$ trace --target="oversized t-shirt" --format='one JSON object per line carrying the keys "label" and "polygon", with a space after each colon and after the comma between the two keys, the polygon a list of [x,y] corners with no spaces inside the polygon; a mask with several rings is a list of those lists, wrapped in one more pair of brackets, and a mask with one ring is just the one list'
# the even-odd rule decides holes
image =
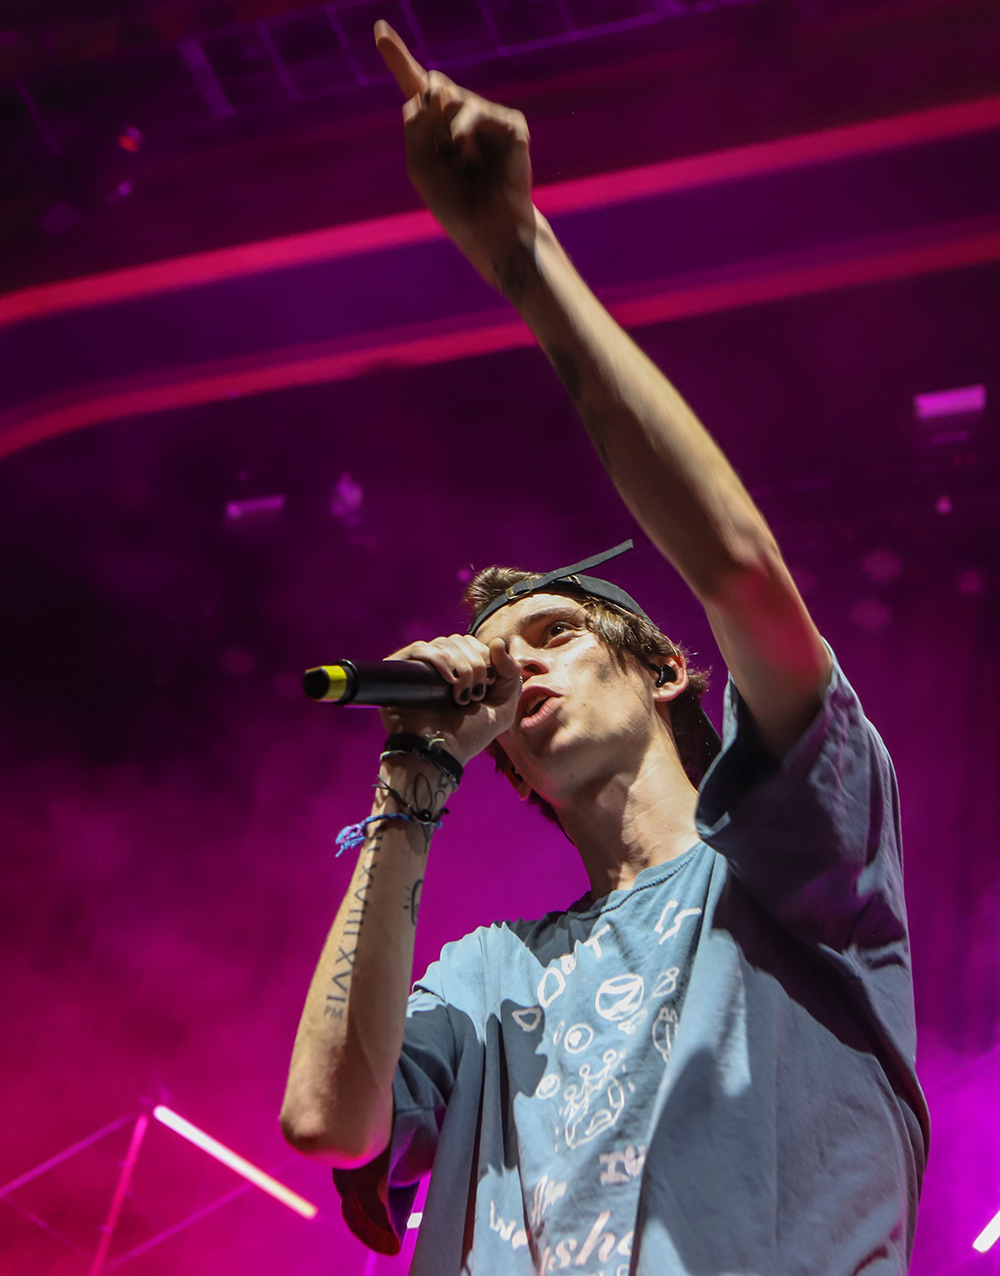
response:
{"label": "oversized t-shirt", "polygon": [[770,758],[734,685],[728,688],[723,750],[702,784],[697,813],[700,841],[683,856],[640,872],[632,888],[540,919],[481,928],[446,948],[414,987],[394,1090],[395,1118],[391,1147],[369,1167],[335,1174],[348,1224],[368,1245],[385,1252],[397,1251],[420,1177],[434,1167],[411,1270],[414,1276],[525,1276],[564,1270],[578,1276],[895,1275],[906,1271],[928,1135],[926,1110],[913,1070],[915,1039],[895,782],[886,750],[838,667],[820,713],[780,765]]}

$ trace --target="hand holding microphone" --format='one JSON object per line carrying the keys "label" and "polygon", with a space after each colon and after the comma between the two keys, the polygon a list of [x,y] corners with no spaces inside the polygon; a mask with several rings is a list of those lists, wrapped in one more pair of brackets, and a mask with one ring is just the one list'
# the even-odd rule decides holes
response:
{"label": "hand holding microphone", "polygon": [[471,635],[457,634],[432,641],[411,643],[380,662],[341,662],[308,670],[303,679],[304,689],[312,698],[346,704],[379,706],[389,735],[398,732],[428,733],[439,732],[449,741],[451,751],[463,764],[511,726],[515,717],[521,681],[519,665],[510,657],[503,639],[493,639],[488,647]]}

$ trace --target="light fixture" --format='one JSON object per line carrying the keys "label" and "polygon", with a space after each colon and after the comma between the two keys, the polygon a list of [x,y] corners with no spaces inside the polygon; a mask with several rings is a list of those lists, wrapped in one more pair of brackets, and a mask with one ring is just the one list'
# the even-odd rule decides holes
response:
{"label": "light fixture", "polygon": [[921,420],[979,412],[985,410],[986,400],[986,388],[980,384],[930,393],[919,394],[914,397],[914,409],[916,417]]}
{"label": "light fixture", "polygon": [[156,1119],[196,1145],[305,1218],[312,1219],[319,1213],[318,1208],[188,1121],[163,1105],[156,1105],[152,1114]]}
{"label": "light fixture", "polygon": [[973,1242],[973,1248],[982,1253],[988,1252],[1000,1236],[1000,1212],[998,1212]]}

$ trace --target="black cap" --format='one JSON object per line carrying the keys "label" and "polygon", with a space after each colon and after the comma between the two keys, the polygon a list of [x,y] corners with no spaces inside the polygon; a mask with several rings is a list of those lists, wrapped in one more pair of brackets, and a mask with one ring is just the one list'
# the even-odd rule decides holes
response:
{"label": "black cap", "polygon": [[[474,616],[467,632],[473,636],[485,621],[500,609],[533,593],[548,590],[574,593],[607,601],[652,623],[650,617],[627,592],[609,581],[583,574],[585,570],[617,557],[633,548],[633,541],[629,539],[608,550],[566,567],[515,582]],[[692,736],[686,742],[685,770],[694,784],[698,785],[721,748],[721,739],[699,702]]]}

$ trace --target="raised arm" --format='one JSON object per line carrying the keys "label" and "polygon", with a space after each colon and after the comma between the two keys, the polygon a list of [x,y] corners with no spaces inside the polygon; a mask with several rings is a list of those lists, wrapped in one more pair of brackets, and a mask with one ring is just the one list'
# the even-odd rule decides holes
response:
{"label": "raised arm", "polygon": [[424,72],[389,25],[380,21],[375,30],[378,46],[406,97],[404,124],[408,170],[412,181],[442,226],[479,272],[517,307],[562,379],[612,480],[632,513],[702,602],[727,664],[772,753],[782,757],[815,713],[830,675],[830,659],[764,519],[727,460],[680,394],[607,313],[575,270],[546,221],[532,204],[528,130],[523,116],[459,88],[439,72]]}

